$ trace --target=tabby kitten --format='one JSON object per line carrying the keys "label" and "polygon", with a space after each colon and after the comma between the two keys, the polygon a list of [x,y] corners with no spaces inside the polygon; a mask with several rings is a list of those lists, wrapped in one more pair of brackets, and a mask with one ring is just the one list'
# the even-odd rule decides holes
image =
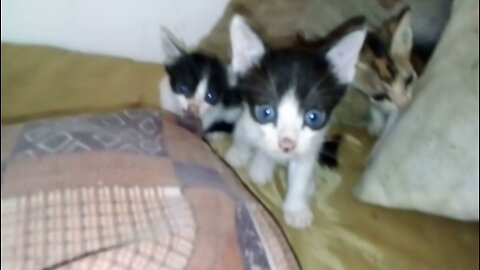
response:
{"label": "tabby kitten", "polygon": [[[368,127],[369,132],[375,136],[379,136],[384,130],[388,130],[396,121],[399,113],[407,108],[411,102],[413,87],[417,79],[417,74],[411,62],[411,54],[413,38],[412,31],[410,25],[411,13],[408,6],[397,15],[386,21],[377,29],[372,29],[368,33],[361,51],[360,59],[356,67],[356,74],[352,86],[362,92],[369,100],[371,105],[370,110],[371,119]],[[297,36],[299,45],[300,44],[311,49],[321,47],[324,43],[324,39],[306,39],[300,32]],[[351,21],[355,21],[354,17]]]}
{"label": "tabby kitten", "polygon": [[366,33],[365,24],[358,25],[331,44],[315,51],[308,51],[293,47],[278,49],[270,49],[240,15],[234,15],[230,25],[230,35],[232,50],[232,70],[238,77],[237,88],[245,97],[243,105],[244,109],[236,125],[233,137],[233,144],[224,157],[233,167],[246,166],[250,177],[256,184],[264,184],[271,179],[276,164],[284,164],[288,166],[288,188],[283,205],[284,218],[287,224],[296,228],[304,228],[312,224],[313,216],[308,203],[308,198],[313,189],[314,181],[314,167],[327,130],[330,114],[343,95],[349,83],[354,79],[355,67]]}
{"label": "tabby kitten", "polygon": [[399,112],[407,109],[412,100],[413,88],[417,78],[417,74],[410,60],[413,38],[410,22],[411,15],[410,11],[407,7],[397,15],[387,21],[378,29],[369,32],[362,50],[359,62],[357,65],[357,72],[353,84],[354,87],[366,94],[371,103],[370,109],[371,119],[368,129],[372,135],[379,136],[385,131],[386,133],[397,120]]}

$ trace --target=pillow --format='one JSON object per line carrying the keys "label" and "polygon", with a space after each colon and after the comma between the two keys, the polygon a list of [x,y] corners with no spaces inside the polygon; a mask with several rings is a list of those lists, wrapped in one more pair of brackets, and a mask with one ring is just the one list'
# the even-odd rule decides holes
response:
{"label": "pillow", "polygon": [[279,229],[267,213],[239,184],[237,179],[198,137],[182,128],[170,116],[144,110],[127,110],[105,115],[90,115],[46,120],[11,126],[2,126],[1,250],[2,255],[1,266],[6,269],[220,269],[300,269]]}
{"label": "pillow", "polygon": [[413,105],[403,116],[388,137],[382,138],[377,152],[354,191],[355,196],[363,201],[388,207],[418,210],[424,212],[461,220],[472,221],[479,221],[479,142],[479,119],[478,110],[479,106],[478,63],[478,0],[455,1],[451,20],[423,76],[418,83],[417,96]]}

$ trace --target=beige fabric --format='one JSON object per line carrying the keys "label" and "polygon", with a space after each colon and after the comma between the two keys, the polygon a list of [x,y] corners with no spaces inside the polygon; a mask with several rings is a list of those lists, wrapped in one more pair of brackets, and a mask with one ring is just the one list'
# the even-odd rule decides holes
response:
{"label": "beige fabric", "polygon": [[2,43],[1,50],[1,118],[2,124],[21,121],[55,115],[63,115],[67,113],[76,113],[113,110],[120,108],[137,106],[146,107],[156,107],[158,102],[158,79],[165,74],[163,67],[157,64],[141,63],[129,60],[110,57],[83,54],[49,47],[20,45]]}

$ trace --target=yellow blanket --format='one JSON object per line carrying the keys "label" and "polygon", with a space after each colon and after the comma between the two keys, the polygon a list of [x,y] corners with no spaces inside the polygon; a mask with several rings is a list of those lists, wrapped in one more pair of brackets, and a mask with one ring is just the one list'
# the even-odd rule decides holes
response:
{"label": "yellow blanket", "polygon": [[51,48],[34,46],[23,46],[8,44],[2,44],[1,51],[1,120],[3,124],[40,117],[61,114],[91,111],[102,111],[135,106],[149,107],[158,105],[158,93],[157,88],[159,78],[164,75],[164,70],[160,65],[140,63],[128,60],[99,56],[85,55]]}

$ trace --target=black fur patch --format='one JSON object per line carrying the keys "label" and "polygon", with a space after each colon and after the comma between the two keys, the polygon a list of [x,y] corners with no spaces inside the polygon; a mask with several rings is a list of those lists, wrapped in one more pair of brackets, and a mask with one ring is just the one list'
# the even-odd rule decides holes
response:
{"label": "black fur patch", "polygon": [[225,67],[218,59],[196,52],[192,53],[185,53],[181,56],[172,64],[166,66],[166,70],[170,78],[170,83],[173,91],[181,85],[187,88],[185,95],[188,98],[194,96],[196,88],[202,79],[206,76],[208,77],[208,91],[215,93],[219,98],[215,105],[221,102],[225,106],[227,107],[240,105],[242,100],[240,93],[231,91],[228,81],[227,72]]}
{"label": "black fur patch", "polygon": [[233,133],[234,128],[234,124],[225,122],[221,121],[223,122],[217,122],[212,125],[207,129],[206,133],[221,132],[225,133],[229,133],[229,134]]}
{"label": "black fur patch", "polygon": [[346,85],[338,83],[336,76],[330,71],[330,67],[328,63],[325,59],[323,53],[315,53],[289,48],[291,49],[274,50],[268,51],[261,61],[258,66],[252,69],[239,80],[237,87],[244,94],[253,118],[255,119],[254,114],[254,109],[256,105],[269,105],[276,108],[283,97],[288,91],[293,90],[300,104],[302,110],[316,109],[324,112],[328,117],[343,95],[346,89]]}
{"label": "black fur patch", "polygon": [[318,160],[319,164],[330,168],[337,168],[338,166],[338,152],[342,139],[343,138],[340,135],[334,136],[331,140],[327,141],[325,141],[322,147],[322,149],[319,155]]}

